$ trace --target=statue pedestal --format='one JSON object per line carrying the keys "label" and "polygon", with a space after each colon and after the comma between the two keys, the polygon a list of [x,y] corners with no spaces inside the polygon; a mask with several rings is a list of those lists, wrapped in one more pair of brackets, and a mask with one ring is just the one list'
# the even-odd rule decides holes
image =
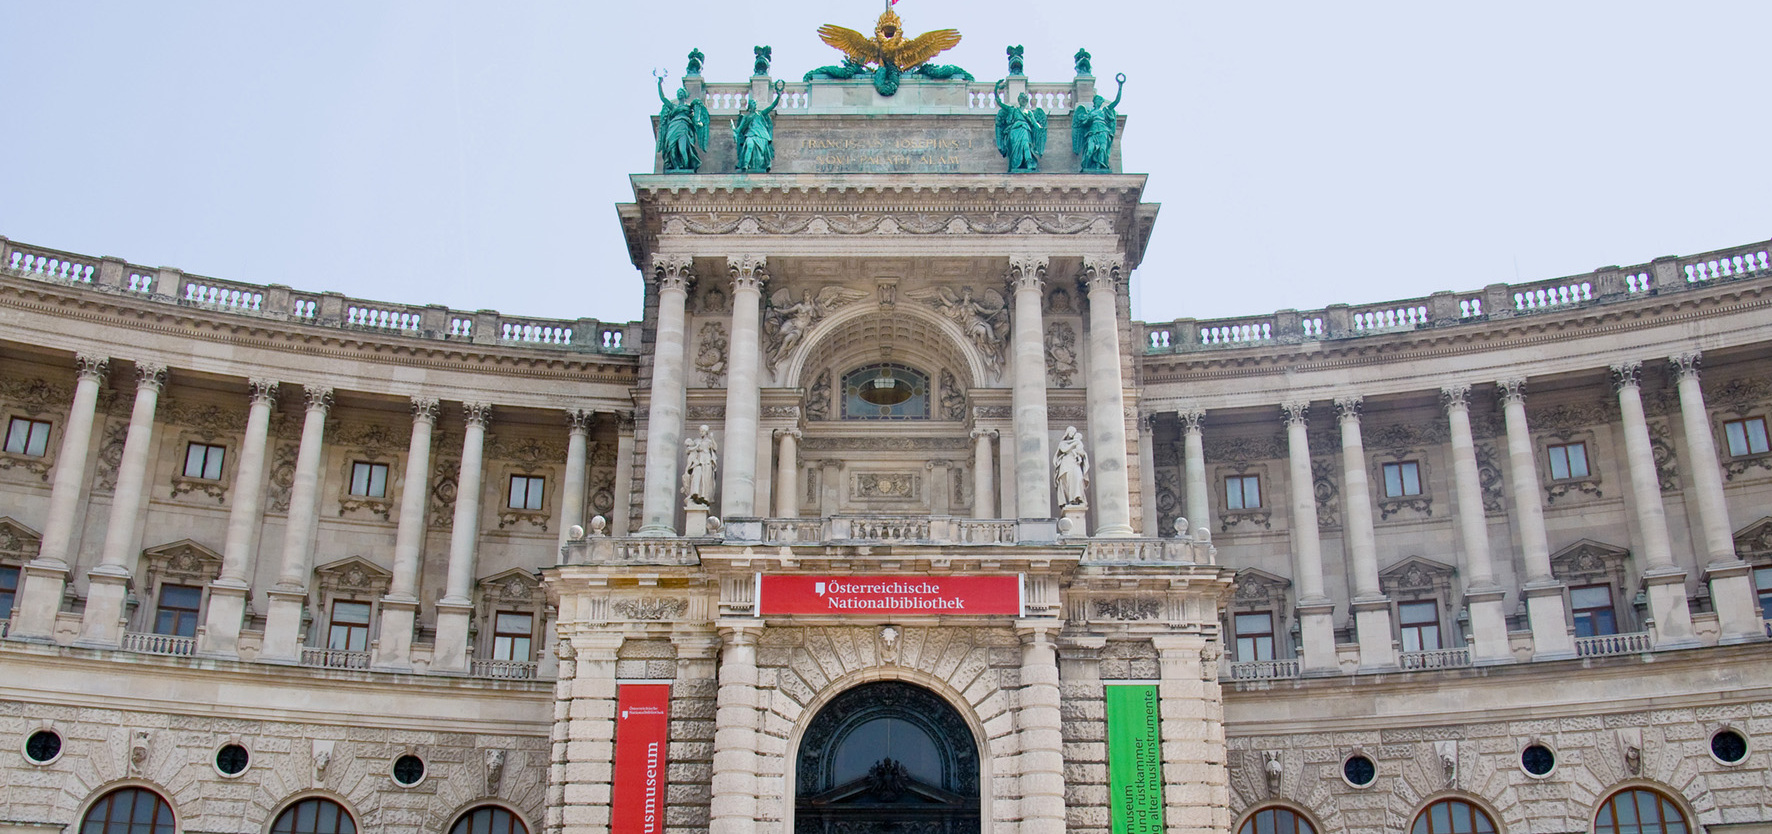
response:
{"label": "statue pedestal", "polygon": [[685,528],[683,533],[684,537],[702,537],[707,535],[707,521],[709,514],[709,508],[704,505],[693,503],[685,504]]}
{"label": "statue pedestal", "polygon": [[[1087,512],[1088,508],[1086,504],[1074,504],[1061,507],[1060,538],[1084,537],[1088,536],[1087,525]],[[1068,529],[1064,522],[1068,522]]]}

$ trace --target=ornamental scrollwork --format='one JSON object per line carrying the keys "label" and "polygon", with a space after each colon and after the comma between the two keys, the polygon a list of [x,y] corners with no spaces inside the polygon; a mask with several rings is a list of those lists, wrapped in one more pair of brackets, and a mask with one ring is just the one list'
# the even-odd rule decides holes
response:
{"label": "ornamental scrollwork", "polygon": [[681,617],[688,611],[688,600],[679,598],[645,597],[646,598],[627,598],[616,600],[612,606],[614,612],[625,619],[651,621],[655,621]]}

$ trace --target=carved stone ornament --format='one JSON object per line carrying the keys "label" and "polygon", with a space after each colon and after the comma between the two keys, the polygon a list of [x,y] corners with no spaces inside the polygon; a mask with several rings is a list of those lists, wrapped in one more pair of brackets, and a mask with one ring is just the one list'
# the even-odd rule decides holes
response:
{"label": "carved stone ornament", "polygon": [[728,341],[725,328],[719,321],[704,322],[699,332],[695,357],[695,369],[701,374],[705,387],[716,388],[723,386],[727,367]]}
{"label": "carved stone ornament", "polygon": [[941,388],[940,398],[942,419],[955,422],[964,421],[966,417],[967,399],[965,390],[961,388],[956,378],[952,372],[944,368],[940,373],[939,380]]}
{"label": "carved stone ornament", "polygon": [[22,563],[30,561],[39,555],[41,544],[41,536],[33,530],[8,517],[0,517],[0,560],[12,563]]}
{"label": "carved stone ornament", "polygon": [[386,594],[391,583],[392,573],[360,556],[352,556],[316,568],[317,585],[326,596],[346,595],[351,596],[378,597]]}
{"label": "carved stone ornament", "polygon": [[1339,529],[1339,489],[1335,476],[1336,467],[1328,459],[1312,459],[1311,466],[1313,481],[1312,488],[1317,510],[1319,530]]}
{"label": "carved stone ornament", "polygon": [[1045,358],[1048,374],[1058,387],[1066,388],[1071,386],[1073,377],[1078,371],[1078,356],[1076,348],[1077,335],[1074,328],[1069,322],[1052,322],[1047,328],[1045,343]]}
{"label": "carved stone ornament", "polygon": [[1044,212],[1009,214],[998,212],[965,212],[947,213],[913,212],[839,214],[699,212],[666,217],[661,223],[664,235],[787,235],[810,234],[861,235],[955,235],[974,234],[997,235],[1114,235],[1116,231],[1112,218],[1103,215]]}
{"label": "carved stone ornament", "polygon": [[175,399],[165,403],[158,409],[167,423],[187,428],[198,438],[211,442],[240,435],[246,423],[246,415],[243,411],[211,403],[194,403]]}
{"label": "carved stone ornament", "polygon": [[182,584],[203,584],[218,577],[223,560],[221,554],[192,540],[188,539],[143,550],[142,556],[148,567],[149,576]]}
{"label": "carved stone ornament", "polygon": [[1160,612],[1160,601],[1152,598],[1114,598],[1093,600],[1092,618],[1098,620],[1109,620],[1130,621],[1154,619],[1158,617]]}
{"label": "carved stone ornament", "polygon": [[1281,436],[1259,437],[1228,437],[1211,436],[1203,438],[1202,446],[1206,461],[1210,463],[1239,465],[1262,461],[1275,460],[1285,457],[1285,438]]}
{"label": "carved stone ornament", "polygon": [[132,735],[128,761],[128,770],[131,775],[138,777],[142,775],[150,755],[150,733],[146,730],[135,730]]}
{"label": "carved stone ornament", "polygon": [[486,796],[496,796],[499,792],[506,760],[506,752],[501,749],[486,750],[484,755],[485,768]]}
{"label": "carved stone ornament", "polygon": [[0,401],[15,405],[31,417],[56,413],[66,409],[73,396],[73,390],[68,386],[51,383],[41,378],[0,378]]}
{"label": "carved stone ornament", "polygon": [[829,367],[821,370],[807,394],[804,403],[804,413],[808,421],[825,421],[830,419],[830,414],[832,395],[832,374]]}
{"label": "carved stone ornament", "polygon": [[778,366],[802,344],[809,330],[831,312],[868,297],[870,293],[839,286],[826,286],[815,294],[809,289],[802,290],[800,298],[796,300],[788,288],[780,288],[771,295],[763,316],[763,335],[770,366]]}
{"label": "carved stone ornament", "polygon": [[688,601],[680,598],[645,597],[647,598],[626,598],[615,600],[611,609],[620,617],[632,620],[655,621],[678,618],[687,613]]}
{"label": "carved stone ornament", "polygon": [[1233,599],[1234,605],[1240,609],[1251,608],[1264,608],[1283,603],[1291,583],[1289,579],[1252,568],[1246,568],[1238,572]]}
{"label": "carved stone ornament", "polygon": [[921,480],[916,474],[905,472],[865,472],[854,474],[853,491],[854,498],[862,498],[911,499],[915,497]]}
{"label": "carved stone ornament", "polygon": [[485,602],[496,604],[501,603],[517,605],[534,602],[540,595],[540,584],[531,573],[521,569],[513,569],[479,581],[480,597]]}
{"label": "carved stone ornament", "polygon": [[992,374],[1000,374],[1005,360],[1004,352],[1009,333],[1009,316],[1007,300],[995,289],[987,288],[980,292],[968,286],[956,291],[951,287],[940,286],[906,294],[930,306],[944,319],[954,324],[978,353]]}

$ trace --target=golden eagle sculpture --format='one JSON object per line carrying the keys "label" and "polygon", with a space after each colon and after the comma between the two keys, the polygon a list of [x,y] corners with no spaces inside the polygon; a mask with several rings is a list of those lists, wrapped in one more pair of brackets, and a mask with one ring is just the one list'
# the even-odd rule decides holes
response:
{"label": "golden eagle sculpture", "polygon": [[870,37],[854,30],[831,24],[822,25],[817,32],[824,43],[845,53],[842,65],[821,67],[806,74],[805,81],[816,77],[847,79],[870,74],[876,90],[887,97],[896,92],[901,74],[912,72],[938,81],[956,78],[972,81],[973,76],[957,66],[929,64],[929,60],[940,53],[957,45],[962,37],[955,29],[939,29],[906,39],[900,17],[889,8],[877,19],[874,36]]}

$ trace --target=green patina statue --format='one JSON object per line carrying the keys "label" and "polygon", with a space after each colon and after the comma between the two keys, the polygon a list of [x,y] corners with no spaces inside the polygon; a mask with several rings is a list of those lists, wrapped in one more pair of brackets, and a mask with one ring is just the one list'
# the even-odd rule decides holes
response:
{"label": "green patina statue", "polygon": [[1006,47],[1006,52],[1008,60],[1008,71],[1011,76],[1024,76],[1024,47],[1020,45]]}
{"label": "green patina statue", "polygon": [[1076,74],[1080,76],[1087,76],[1092,74],[1091,54],[1084,48],[1080,48],[1074,56],[1075,68]]}
{"label": "green patina statue", "polygon": [[760,76],[767,75],[772,61],[772,47],[767,45],[754,46],[754,60],[753,75]]}
{"label": "green patina statue", "polygon": [[771,170],[773,159],[773,131],[772,114],[780,103],[786,82],[777,80],[773,86],[775,97],[768,107],[759,111],[754,97],[748,101],[744,110],[732,123],[732,129],[736,151],[736,171],[743,173],[766,173]]}
{"label": "green patina statue", "polygon": [[663,92],[663,75],[657,76],[659,98],[663,104],[659,116],[657,150],[663,156],[665,172],[697,172],[701,163],[701,157],[707,145],[709,133],[709,114],[701,100],[691,100],[686,90],[682,88],[677,89],[675,102],[666,98]]}
{"label": "green patina statue", "polygon": [[697,48],[693,48],[687,57],[687,62],[685,76],[700,76],[702,72],[703,64],[705,57],[703,53]]}
{"label": "green patina statue", "polygon": [[1110,155],[1117,128],[1117,106],[1120,102],[1126,77],[1124,73],[1115,75],[1118,86],[1115,99],[1110,103],[1104,104],[1104,98],[1099,95],[1094,96],[1092,105],[1079,103],[1073,111],[1072,126],[1073,151],[1079,157],[1081,173],[1111,173]]}
{"label": "green patina statue", "polygon": [[1045,151],[1047,136],[1047,115],[1043,109],[1030,106],[1028,93],[1020,93],[1016,106],[1010,106],[1000,95],[1006,82],[999,80],[992,91],[999,107],[995,122],[995,136],[998,150],[1008,161],[1010,173],[1038,172],[1039,162]]}

